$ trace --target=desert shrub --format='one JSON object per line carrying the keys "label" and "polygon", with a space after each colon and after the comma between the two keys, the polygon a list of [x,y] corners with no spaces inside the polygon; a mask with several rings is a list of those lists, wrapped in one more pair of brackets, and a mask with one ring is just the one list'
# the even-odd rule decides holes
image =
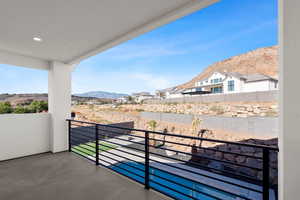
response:
{"label": "desert shrub", "polygon": [[266,117],[274,117],[278,116],[278,112],[274,110],[268,110],[265,114]]}
{"label": "desert shrub", "polygon": [[155,131],[156,128],[158,124],[157,123],[155,120],[152,120],[147,123],[151,131]]}
{"label": "desert shrub", "polygon": [[13,111],[13,109],[10,103],[11,102],[0,102],[0,114],[12,113]]}
{"label": "desert shrub", "polygon": [[224,112],[225,112],[223,107],[215,105],[211,107],[210,106],[210,111],[212,111],[216,113],[217,114],[224,114]]}

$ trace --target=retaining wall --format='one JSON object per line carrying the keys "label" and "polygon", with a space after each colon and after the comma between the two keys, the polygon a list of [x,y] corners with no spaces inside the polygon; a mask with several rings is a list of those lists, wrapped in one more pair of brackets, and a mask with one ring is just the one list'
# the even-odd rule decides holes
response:
{"label": "retaining wall", "polygon": [[146,112],[141,112],[140,114],[141,118],[152,120],[167,122],[187,124],[192,124],[194,116],[199,117],[202,121],[201,126],[202,128],[229,131],[227,132],[248,133],[254,135],[252,136],[265,137],[278,137],[279,132],[278,123],[278,118],[274,117],[234,117],[216,116],[196,115],[180,114],[168,113]]}
{"label": "retaining wall", "polygon": [[209,94],[198,96],[189,96],[177,98],[161,99],[150,99],[144,100],[144,103],[201,103],[222,102],[268,102],[277,101],[278,99],[278,90],[273,90],[275,91],[271,91],[249,92],[240,93],[224,94]]}

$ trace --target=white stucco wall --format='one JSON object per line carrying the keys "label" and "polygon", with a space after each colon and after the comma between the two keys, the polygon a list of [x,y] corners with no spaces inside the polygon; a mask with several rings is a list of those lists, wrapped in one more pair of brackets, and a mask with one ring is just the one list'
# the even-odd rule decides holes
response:
{"label": "white stucco wall", "polygon": [[[223,85],[223,93],[234,93],[243,92],[244,82],[237,78],[233,77],[228,77],[224,80]],[[234,91],[228,91],[228,81],[232,81],[230,80],[234,80]]]}
{"label": "white stucco wall", "polygon": [[70,118],[71,110],[71,74],[74,66],[65,64],[58,62],[50,62],[50,68],[48,74],[48,97],[49,113],[51,114],[51,118],[50,145],[51,150],[53,153],[60,152],[68,150],[68,124],[66,121],[66,119]]}
{"label": "white stucco wall", "polygon": [[267,80],[263,80],[265,81],[248,82],[244,83],[243,90],[243,92],[247,92],[262,91],[275,90],[275,82],[273,81]]}
{"label": "white stucco wall", "polygon": [[166,99],[175,98],[179,98],[184,97],[184,95],[180,93],[175,93],[177,94],[171,94],[165,98],[168,98]]}
{"label": "white stucco wall", "polygon": [[[218,72],[214,72],[208,79],[202,80],[195,83],[195,85],[196,87],[210,85],[215,83],[211,83],[211,80],[216,79],[220,79],[221,77],[222,81],[225,77],[226,76]],[[202,85],[201,83],[202,81]]]}
{"label": "white stucco wall", "polygon": [[1,143],[0,148],[0,161],[15,158],[36,154],[50,151],[50,114],[46,113],[40,113],[38,114],[0,114],[0,139]]}

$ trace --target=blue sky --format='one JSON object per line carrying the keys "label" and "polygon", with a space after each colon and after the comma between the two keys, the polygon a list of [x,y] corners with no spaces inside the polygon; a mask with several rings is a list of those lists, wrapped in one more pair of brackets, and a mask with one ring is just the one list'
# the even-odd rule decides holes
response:
{"label": "blue sky", "polygon": [[[73,73],[73,93],[101,90],[106,91],[128,93],[143,91],[148,91],[152,92],[156,89],[160,89],[177,85],[186,82],[201,72],[204,68],[213,63],[260,47],[271,46],[277,44],[277,0],[222,0],[221,2],[148,33],[88,59],[79,64],[79,65]],[[16,67],[12,68],[5,65],[0,65],[0,93],[17,93],[40,92],[47,92],[47,72],[43,71],[26,69]]]}

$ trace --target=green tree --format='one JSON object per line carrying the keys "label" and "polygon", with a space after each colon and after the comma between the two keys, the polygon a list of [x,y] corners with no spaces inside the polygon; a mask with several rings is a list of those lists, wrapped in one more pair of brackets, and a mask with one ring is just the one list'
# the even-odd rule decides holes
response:
{"label": "green tree", "polygon": [[14,110],[13,112],[17,114],[30,113],[32,113],[34,111],[32,110],[27,106],[22,106],[18,105]]}
{"label": "green tree", "polygon": [[43,111],[47,111],[48,109],[48,103],[44,101],[33,101],[29,106],[28,108],[31,112],[36,113],[42,112]]}
{"label": "green tree", "polygon": [[13,111],[13,109],[10,103],[11,102],[0,102],[0,114],[12,113]]}

